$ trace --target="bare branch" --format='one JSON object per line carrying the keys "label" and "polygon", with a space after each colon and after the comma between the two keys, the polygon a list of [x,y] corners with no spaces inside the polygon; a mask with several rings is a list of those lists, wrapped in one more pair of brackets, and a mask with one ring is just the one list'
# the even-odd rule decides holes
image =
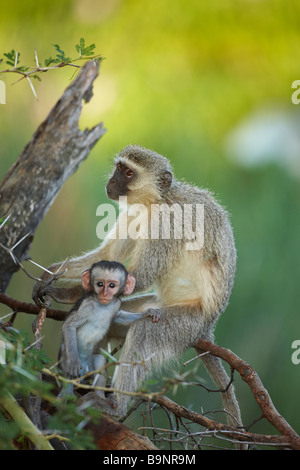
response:
{"label": "bare branch", "polygon": [[254,396],[254,397],[260,408],[264,417],[296,448],[300,449],[300,438],[294,430],[278,412],[273,404],[271,399],[267,391],[263,385],[258,375],[251,366],[241,359],[230,350],[216,345],[205,340],[199,340],[196,348],[202,351],[208,351],[212,354],[226,361],[232,369],[236,370],[241,376],[244,381],[248,384]]}
{"label": "bare branch", "polygon": [[159,396],[152,399],[157,403],[166,408],[174,414],[179,417],[185,418],[206,428],[207,430],[224,435],[239,442],[252,443],[257,443],[283,446],[297,450],[300,450],[300,438],[284,435],[264,435],[251,433],[220,423],[209,418],[194,411],[187,409],[171,400],[165,396]]}
{"label": "bare branch", "polygon": [[[4,304],[11,308],[14,312],[22,312],[30,314],[37,315],[40,313],[40,307],[32,303],[28,303],[19,301],[12,298],[1,292],[0,293],[0,303]],[[64,321],[68,313],[64,310],[52,309],[48,309],[47,312],[47,317],[59,321]]]}

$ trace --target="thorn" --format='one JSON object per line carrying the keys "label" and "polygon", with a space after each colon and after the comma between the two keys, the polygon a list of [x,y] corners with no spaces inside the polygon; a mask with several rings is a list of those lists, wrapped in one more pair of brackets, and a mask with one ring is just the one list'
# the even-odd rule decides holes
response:
{"label": "thorn", "polygon": [[37,52],[38,51],[34,50],[36,63],[37,67],[37,69],[41,68],[39,67],[39,63],[38,59]]}
{"label": "thorn", "polygon": [[32,233],[30,232],[29,232],[19,240],[11,249],[12,252],[26,237]]}
{"label": "thorn", "polygon": [[11,214],[9,214],[4,220],[1,224],[0,227],[0,231],[1,229],[9,219],[11,216]]}
{"label": "thorn", "polygon": [[54,273],[46,268],[42,266],[36,262],[29,258],[27,258],[26,261],[28,261],[40,268],[45,271],[48,272],[48,273],[53,275]]}
{"label": "thorn", "polygon": [[16,69],[17,68],[18,60],[18,55],[19,55],[18,51],[16,51],[15,60],[14,68]]}
{"label": "thorn", "polygon": [[35,90],[33,85],[29,77],[30,76],[26,76],[26,78],[28,81],[32,91],[37,101],[39,101],[38,98],[38,97]]}

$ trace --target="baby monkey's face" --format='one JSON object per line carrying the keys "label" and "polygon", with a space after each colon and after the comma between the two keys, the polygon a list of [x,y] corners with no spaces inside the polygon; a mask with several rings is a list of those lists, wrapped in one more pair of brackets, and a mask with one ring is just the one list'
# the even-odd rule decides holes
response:
{"label": "baby monkey's face", "polygon": [[120,279],[120,274],[114,272],[110,272],[106,273],[103,272],[101,276],[95,277],[93,281],[93,289],[97,296],[100,303],[106,305],[112,302],[114,298],[120,294],[121,285],[123,285],[124,281],[123,279]]}

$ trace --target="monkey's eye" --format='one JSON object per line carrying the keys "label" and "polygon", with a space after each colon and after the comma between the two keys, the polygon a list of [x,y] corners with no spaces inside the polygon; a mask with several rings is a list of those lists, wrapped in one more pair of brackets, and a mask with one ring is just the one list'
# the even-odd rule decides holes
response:
{"label": "monkey's eye", "polygon": [[109,286],[111,288],[115,288],[115,284],[114,283],[110,283]]}
{"label": "monkey's eye", "polygon": [[133,175],[133,171],[131,169],[127,169],[126,172],[126,176],[128,177],[132,177]]}
{"label": "monkey's eye", "polygon": [[99,281],[98,283],[97,281],[97,286],[99,287],[103,287],[103,282]]}

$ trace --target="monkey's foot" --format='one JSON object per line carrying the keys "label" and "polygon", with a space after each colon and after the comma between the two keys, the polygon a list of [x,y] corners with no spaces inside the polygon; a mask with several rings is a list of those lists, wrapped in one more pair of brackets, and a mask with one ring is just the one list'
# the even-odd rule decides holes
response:
{"label": "monkey's foot", "polygon": [[77,401],[78,408],[85,409],[88,407],[93,407],[102,411],[107,414],[114,416],[118,416],[117,401],[112,397],[107,398],[101,397],[95,392],[89,392],[82,397]]}

